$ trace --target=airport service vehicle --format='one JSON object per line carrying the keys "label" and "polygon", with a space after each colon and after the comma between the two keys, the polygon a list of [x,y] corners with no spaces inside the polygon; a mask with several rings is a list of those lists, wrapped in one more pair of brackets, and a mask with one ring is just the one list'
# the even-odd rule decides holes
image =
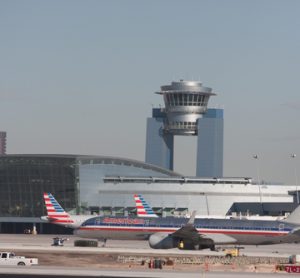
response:
{"label": "airport service vehicle", "polygon": [[27,258],[23,256],[16,256],[14,253],[10,252],[0,252],[0,265],[4,265],[8,266],[9,265],[28,266],[37,265],[38,263],[38,259],[36,258]]}
{"label": "airport service vehicle", "polygon": [[47,212],[47,216],[42,216],[41,219],[44,220],[48,221],[50,223],[64,226],[70,228],[77,228],[85,221],[90,218],[95,217],[91,215],[71,215],[64,210],[56,200],[51,193],[44,193],[44,199]]}
{"label": "airport service vehicle", "polygon": [[259,245],[300,242],[300,205],[284,220],[275,220],[277,221],[265,220],[235,219],[221,219],[209,218],[195,219],[196,212],[193,213],[190,219],[174,217],[114,217],[100,216],[89,219],[74,231],[75,235],[85,238],[92,238],[104,241],[108,239],[141,240],[148,240],[150,247],[157,249],[166,249],[179,247],[185,249],[202,249],[209,248],[214,251],[216,245],[226,245],[230,244],[239,245]]}
{"label": "airport service vehicle", "polygon": [[223,249],[225,256],[225,257],[229,258],[236,257],[240,256],[240,250],[245,248],[243,247],[239,247],[237,246],[233,248],[227,248]]}

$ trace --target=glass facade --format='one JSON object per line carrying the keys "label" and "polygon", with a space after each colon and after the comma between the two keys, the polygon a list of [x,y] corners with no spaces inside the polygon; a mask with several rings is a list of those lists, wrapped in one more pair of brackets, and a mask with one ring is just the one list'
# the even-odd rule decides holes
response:
{"label": "glass facade", "polygon": [[59,200],[61,204],[66,210],[76,208],[76,156],[63,156],[49,155],[45,156],[39,155],[8,155],[6,156],[0,156],[0,217],[39,217],[46,214],[43,196],[43,192],[51,192]]}

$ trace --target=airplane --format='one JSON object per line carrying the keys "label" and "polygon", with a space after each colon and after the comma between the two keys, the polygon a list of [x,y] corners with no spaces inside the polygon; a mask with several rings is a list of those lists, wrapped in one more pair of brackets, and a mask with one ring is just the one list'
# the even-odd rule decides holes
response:
{"label": "airplane", "polygon": [[176,217],[127,217],[99,216],[91,218],[84,222],[81,226],[74,230],[75,235],[85,238],[92,238],[104,241],[108,239],[141,240],[148,240],[150,247],[156,249],[168,249],[172,248],[189,249],[204,249],[208,248],[215,251],[215,245],[262,245],[284,243],[298,243],[300,240],[300,205],[284,220],[277,220],[273,221],[269,220],[227,219],[205,218],[195,219],[196,212],[194,211],[189,219]]}
{"label": "airplane", "polygon": [[74,229],[80,227],[81,224],[88,219],[89,219],[96,216],[92,215],[71,215],[66,212],[65,211],[60,205],[51,193],[44,193],[44,199],[47,212],[47,216],[42,216],[41,219],[44,220],[48,221],[50,223],[64,226],[69,228],[73,228]]}

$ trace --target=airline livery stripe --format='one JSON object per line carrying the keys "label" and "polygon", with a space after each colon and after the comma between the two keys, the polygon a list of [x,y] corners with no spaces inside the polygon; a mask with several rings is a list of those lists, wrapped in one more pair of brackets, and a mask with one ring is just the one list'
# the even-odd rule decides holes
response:
{"label": "airline livery stripe", "polygon": [[136,213],[143,215],[141,214],[145,215],[150,214],[155,214],[153,212],[149,211],[139,211]]}
{"label": "airline livery stripe", "polygon": [[59,218],[70,218],[69,215],[63,214],[65,215],[55,214],[49,214],[49,216]]}
{"label": "airline livery stripe", "polygon": [[74,221],[72,220],[55,220],[50,222],[55,223],[67,223],[65,224],[70,223],[74,223]]}
{"label": "airline livery stripe", "polygon": [[46,204],[46,207],[61,208],[56,206],[57,205],[51,204]]}
{"label": "airline livery stripe", "polygon": [[[105,227],[106,226],[98,227],[88,226],[84,226],[79,228],[80,230],[101,231],[101,230],[106,231],[120,231],[137,232],[139,231],[152,233],[157,232],[170,232],[170,233],[174,232],[178,230],[178,228],[171,229],[169,228],[161,228],[131,227],[113,227],[109,226]],[[230,234],[251,235],[263,235],[278,236],[282,236],[287,234],[290,232],[278,231],[279,232],[273,231],[254,231],[226,230],[213,230],[197,229],[198,233],[203,234],[209,234],[207,233],[216,234],[214,233]]]}

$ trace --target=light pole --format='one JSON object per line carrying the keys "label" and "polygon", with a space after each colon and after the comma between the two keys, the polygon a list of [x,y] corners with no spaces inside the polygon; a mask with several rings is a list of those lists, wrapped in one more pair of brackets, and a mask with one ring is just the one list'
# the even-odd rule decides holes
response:
{"label": "light pole", "polygon": [[257,159],[256,167],[257,165],[257,181],[259,192],[260,203],[262,206],[262,197],[261,190],[260,175],[259,162],[259,158],[257,154],[256,154],[254,155],[253,156],[253,157],[256,161]]}
{"label": "light pole", "polygon": [[297,175],[296,162],[296,154],[291,154],[290,156],[293,160],[294,158],[294,170],[296,190],[296,196],[297,204],[299,204],[299,200],[298,187],[298,179]]}

